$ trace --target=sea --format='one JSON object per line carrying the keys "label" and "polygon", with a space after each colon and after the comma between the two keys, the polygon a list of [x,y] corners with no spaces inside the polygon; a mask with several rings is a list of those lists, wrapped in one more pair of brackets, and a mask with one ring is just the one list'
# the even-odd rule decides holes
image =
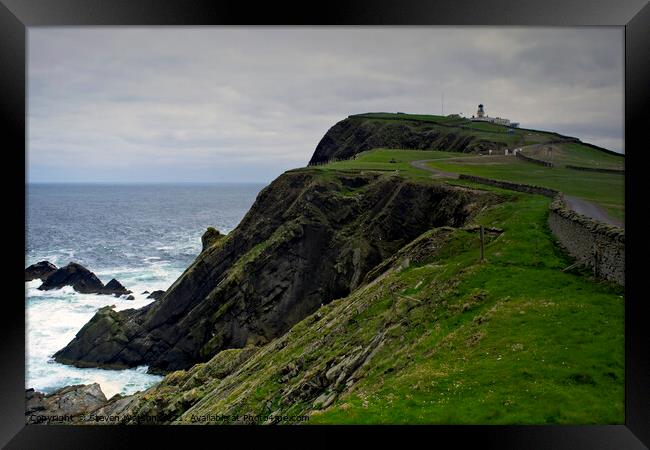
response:
{"label": "sea", "polygon": [[143,292],[167,289],[193,261],[201,250],[201,236],[209,225],[227,234],[235,228],[252,205],[263,184],[78,184],[29,184],[27,188],[26,227],[26,266],[46,259],[60,268],[71,262],[78,262],[93,272],[105,283],[114,277],[133,293],[134,301],[107,295],[78,294],[70,287],[49,291],[39,291],[40,279],[25,283],[26,357],[26,387],[47,393],[68,385],[98,383],[108,399],[118,393],[125,395],[146,389],[160,380],[160,376],[148,374],[146,366],[122,370],[110,370],[94,368],[79,368],[54,362],[52,355],[67,344],[100,307],[114,304],[116,310],[141,307],[151,302]]}

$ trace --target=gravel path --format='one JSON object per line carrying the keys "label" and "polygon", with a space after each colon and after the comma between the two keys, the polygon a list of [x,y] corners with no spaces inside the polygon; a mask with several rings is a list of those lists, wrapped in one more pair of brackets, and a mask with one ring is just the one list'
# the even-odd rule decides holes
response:
{"label": "gravel path", "polygon": [[450,172],[440,171],[442,170],[435,169],[427,165],[427,163],[433,161],[438,161],[434,159],[427,159],[425,160],[419,160],[413,161],[409,164],[416,168],[431,172],[434,177],[441,178],[451,178],[458,179],[458,174]]}
{"label": "gravel path", "polygon": [[621,221],[612,217],[600,206],[592,202],[575,197],[565,195],[564,197],[566,205],[572,210],[578,213],[592,218],[607,224],[616,226],[624,229],[624,223]]}

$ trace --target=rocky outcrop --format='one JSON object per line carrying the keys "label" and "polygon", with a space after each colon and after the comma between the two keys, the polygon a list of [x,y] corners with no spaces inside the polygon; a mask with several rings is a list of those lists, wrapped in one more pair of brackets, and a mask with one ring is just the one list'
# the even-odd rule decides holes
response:
{"label": "rocky outcrop", "polygon": [[219,231],[212,227],[208,227],[206,231],[201,237],[202,245],[202,251],[204,251],[211,246],[222,239],[224,236]]}
{"label": "rocky outcrop", "polygon": [[[80,264],[72,262],[66,266],[58,269],[46,261],[45,261],[29,267],[25,271],[27,281],[28,272],[33,273],[41,272],[45,273],[48,269],[47,263],[54,268],[45,278],[38,290],[50,290],[59,289],[65,286],[72,286],[75,291],[86,294],[101,294],[114,295],[117,297],[133,293],[124,287],[120,282],[113,278],[105,286],[95,274]],[[39,264],[41,268],[31,269]]]}
{"label": "rocky outcrop", "polygon": [[465,152],[486,152],[490,150],[498,151],[503,145],[497,142],[484,139],[475,131],[460,127],[446,126],[430,122],[410,120],[388,120],[361,116],[351,116],[339,122],[330,128],[318,144],[309,163],[311,165],[323,163],[333,160],[351,159],[358,153],[375,148],[401,148],[425,150],[435,150]]}
{"label": "rocky outcrop", "polygon": [[35,279],[40,279],[43,281],[52,273],[57,270],[56,266],[48,261],[41,261],[37,263],[32,265],[31,265],[25,269],[25,282],[31,281]]}
{"label": "rocky outcrop", "polygon": [[127,295],[133,292],[124,287],[120,282],[113,278],[107,283],[102,292],[106,294],[112,294],[118,297],[122,295]]}
{"label": "rocky outcrop", "polygon": [[206,361],[221,350],[265,343],[283,334],[293,325],[326,303],[345,296],[362,284],[367,273],[375,266],[426,230],[440,226],[462,226],[473,211],[494,199],[493,194],[375,174],[324,176],[309,170],[298,170],[282,175],[260,193],[255,203],[238,227],[218,244],[207,248],[158,301],[137,310],[114,311],[102,308],[66,347],[55,354],[56,361],[84,366],[129,367],[146,364],[153,373],[187,368],[199,362]]}
{"label": "rocky outcrop", "polygon": [[106,360],[106,355],[113,355],[121,353],[129,341],[126,332],[126,325],[135,315],[136,309],[129,309],[118,312],[114,310],[112,306],[106,306],[99,309],[89,322],[82,327],[73,341],[74,345],[68,345],[65,350],[55,353],[54,358],[59,362],[74,365],[78,367],[92,367],[100,365],[105,368],[116,369],[123,369],[129,365],[119,361],[112,363]]}
{"label": "rocky outcrop", "polygon": [[47,395],[32,389],[25,390],[26,406],[25,414],[27,423],[74,423],[86,421],[87,415],[107,405],[108,401],[97,383],[87,385],[79,385],[67,386]]}
{"label": "rocky outcrop", "polygon": [[207,394],[217,387],[224,379],[238,370],[258,352],[258,347],[251,346],[240,349],[231,349],[220,352],[208,362],[197,364],[187,371],[177,371],[170,374],[159,383],[143,392],[135,394],[129,398],[124,398],[123,402],[127,405],[121,412],[124,417],[124,423],[133,424],[152,423],[168,423],[176,419],[183,413],[198,402]]}
{"label": "rocky outcrop", "polygon": [[72,286],[75,291],[82,293],[102,293],[104,286],[96,275],[81,265],[73,262],[66,266],[58,269],[50,274],[38,289],[43,290],[59,289],[65,286]]}
{"label": "rocky outcrop", "polygon": [[147,296],[147,299],[150,299],[159,300],[164,296],[165,292],[166,291],[160,290],[156,290],[152,292]]}

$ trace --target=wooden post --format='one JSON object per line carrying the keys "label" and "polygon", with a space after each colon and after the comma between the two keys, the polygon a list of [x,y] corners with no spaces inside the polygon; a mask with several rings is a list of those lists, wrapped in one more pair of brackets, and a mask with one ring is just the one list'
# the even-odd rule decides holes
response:
{"label": "wooden post", "polygon": [[484,260],[484,228],[481,224],[480,229],[480,261],[483,262]]}

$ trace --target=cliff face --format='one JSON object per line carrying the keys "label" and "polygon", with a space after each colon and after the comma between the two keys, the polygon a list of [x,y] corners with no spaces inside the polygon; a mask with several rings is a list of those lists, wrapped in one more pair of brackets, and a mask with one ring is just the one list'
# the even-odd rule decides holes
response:
{"label": "cliff face", "polygon": [[371,269],[428,229],[441,226],[461,226],[476,209],[491,201],[493,196],[456,187],[414,182],[391,176],[330,174],[324,175],[308,170],[286,172],[260,193],[254,205],[236,229],[226,237],[209,242],[195,261],[167,291],[163,298],[143,308],[117,312],[107,307],[100,310],[66,347],[55,354],[56,361],[75,365],[120,368],[148,364],[152,373],[188,368],[194,364],[208,360],[223,349],[263,344],[285,333],[292,326],[318,309],[321,305],[346,295],[365,282]]}
{"label": "cliff face", "polygon": [[318,145],[310,161],[310,165],[326,162],[335,159],[349,159],[358,153],[375,148],[400,148],[465,152],[475,152],[483,150],[498,150],[501,146],[496,142],[482,139],[479,135],[460,128],[445,126],[429,122],[386,120],[371,118],[351,116],[339,122],[329,129]]}

